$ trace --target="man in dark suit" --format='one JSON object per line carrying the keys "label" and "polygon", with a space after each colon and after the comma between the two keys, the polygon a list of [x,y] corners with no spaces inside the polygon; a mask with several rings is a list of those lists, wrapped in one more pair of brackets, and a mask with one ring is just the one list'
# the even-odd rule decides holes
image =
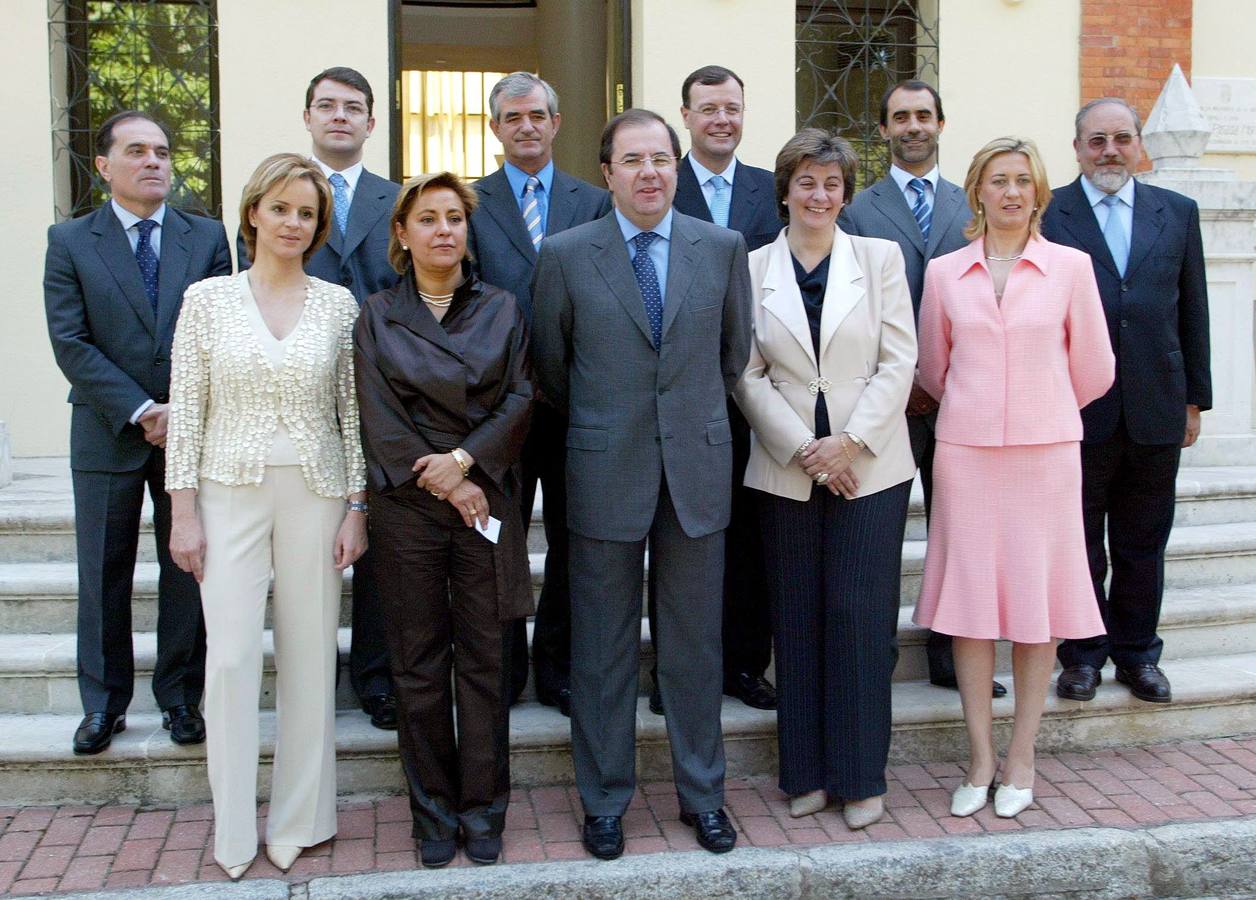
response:
{"label": "man in dark suit", "polygon": [[[890,150],[891,164],[889,174],[859,193],[842,212],[838,223],[846,233],[895,241],[902,249],[914,312],[918,320],[925,272],[928,261],[968,245],[964,230],[972,218],[963,188],[942,178],[937,163],[939,138],[946,124],[940,96],[930,84],[910,79],[889,87],[881,99],[879,129]],[[915,461],[920,470],[927,516],[931,500],[931,470],[935,444],[933,429],[938,404],[918,385],[913,385],[907,408],[909,432]],[[930,683],[957,690],[950,635],[930,632],[926,646]],[[1004,696],[1007,689],[994,681],[993,696]]]}
{"label": "man in dark suit", "polygon": [[[1193,445],[1200,431],[1200,412],[1211,407],[1210,349],[1205,266],[1197,203],[1181,194],[1135,181],[1132,176],[1141,158],[1141,124],[1136,112],[1120,98],[1104,98],[1087,103],[1077,114],[1074,146],[1082,176],[1055,191],[1042,223],[1047,239],[1089,252],[1106,315],[1117,364],[1116,382],[1106,395],[1083,409],[1083,507],[1087,548],[1096,598],[1108,634],[1087,639],[1062,641],[1057,653],[1064,668],[1057,681],[1057,694],[1068,699],[1092,700],[1106,660],[1114,661],[1117,681],[1127,685],[1135,697],[1150,702],[1170,702],[1172,686],[1158,665],[1163,643],[1156,633],[1163,590],[1164,553],[1174,517],[1176,479],[1181,449]],[[1109,559],[1104,546],[1105,522],[1112,569],[1110,586],[1104,591]]]}
{"label": "man in dark suit", "polygon": [[[549,84],[529,72],[515,72],[501,79],[490,92],[491,129],[503,145],[505,160],[501,168],[474,184],[481,203],[470,218],[469,247],[478,274],[484,282],[512,291],[526,317],[531,318],[531,284],[539,247],[546,237],[603,216],[611,209],[609,193],[558,170],[553,161],[553,142],[561,123],[557,95]],[[536,611],[532,651],[537,699],[545,705],[557,706],[563,715],[570,715],[570,653],[571,631],[565,485],[565,419],[551,405],[537,403],[522,457],[523,489],[520,496],[525,530],[530,522],[537,481],[543,485],[544,524],[547,546],[544,583]],[[515,622],[512,646],[512,703],[527,684],[528,658],[525,619]]]}
{"label": "man in dark suit", "polygon": [[56,361],[71,385],[71,459],[79,585],[78,630],[78,681],[85,716],[73,737],[75,754],[101,753],[126,726],[125,713],[134,692],[130,602],[145,485],[152,499],[159,570],[157,648],[152,687],[173,741],[185,745],[205,740],[204,722],[198,708],[204,684],[205,637],[197,583],[174,564],[169,553],[170,503],[164,485],[171,342],[184,291],[193,282],[231,272],[230,250],[220,222],[181,213],[165,205],[170,188],[170,137],[164,128],[143,112],[125,111],[106,119],[97,133],[95,166],[113,194],[110,202],[88,215],[49,228],[44,284],[46,315]]}
{"label": "man in dark suit", "polygon": [[[370,295],[395,285],[399,277],[388,262],[389,220],[399,186],[364,169],[362,162],[363,148],[374,128],[372,87],[362,74],[350,67],[332,67],[317,74],[308,84],[303,117],[312,140],[312,157],[332,183],[334,208],[333,224],[326,241],[305,264],[306,273],[349,289],[360,304]],[[349,668],[352,688],[375,728],[396,730],[397,714],[379,597],[373,573],[374,557],[369,550],[353,564],[352,591],[353,598]],[[237,256],[242,270],[250,264],[241,238],[237,236]]]}
{"label": "man in dark suit", "polygon": [[[743,134],[744,84],[730,69],[710,64],[691,73],[682,83],[682,119],[691,139],[691,150],[678,165],[675,210],[740,232],[750,252],[774,241],[784,224],[777,211],[772,172],[744,164],[735,155]],[[776,688],[763,676],[771,660],[772,636],[756,504],[754,492],[741,484],[749,455],[749,427],[736,404],[730,400],[727,410],[733,433],[733,502],[731,520],[725,538],[723,654],[724,692],[757,709],[776,709]],[[651,698],[651,711],[662,713],[656,678]],[[650,601],[651,633],[655,636],[654,603]]]}
{"label": "man in dark suit", "polygon": [[699,844],[716,853],[732,849],[737,835],[723,810],[724,760],[721,727],[721,595],[723,534],[730,515],[731,438],[725,402],[748,360],[750,293],[744,241],[739,234],[672,211],[679,143],[674,131],[655,113],[634,108],[610,120],[603,132],[599,157],[617,209],[601,219],[555,235],[542,244],[534,285],[532,357],[540,389],[570,420],[566,441],[572,613],[572,740],[576,778],[586,815],[582,837],[587,850],[599,858],[615,858],[624,850],[621,820],[635,791],[635,732],[642,570],[647,544],[657,592],[659,681],[665,706],[682,822],[694,826]]}

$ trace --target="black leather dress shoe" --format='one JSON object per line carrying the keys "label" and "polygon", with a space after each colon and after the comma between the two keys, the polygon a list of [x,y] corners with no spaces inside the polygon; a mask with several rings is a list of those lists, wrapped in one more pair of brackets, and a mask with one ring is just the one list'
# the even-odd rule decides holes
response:
{"label": "black leather dress shoe", "polygon": [[538,691],[537,696],[538,702],[543,705],[557,708],[563,716],[570,718],[571,712],[571,693],[569,687],[563,687],[553,691],[542,692]]}
{"label": "black leather dress shoe", "polygon": [[609,860],[617,858],[624,852],[624,839],[621,818],[617,816],[586,816],[582,830],[582,842],[587,852],[600,859]]}
{"label": "black leather dress shoe", "polygon": [[163,728],[171,732],[171,739],[174,743],[182,745],[200,744],[206,740],[205,724],[202,714],[194,705],[176,705],[163,710],[162,723]]}
{"label": "black leather dress shoe", "polygon": [[445,840],[420,840],[420,858],[423,866],[429,868],[438,868],[447,865],[456,856],[457,841],[453,838]]}
{"label": "black leather dress shoe", "polygon": [[467,837],[464,847],[467,857],[477,864],[486,865],[496,863],[502,850],[502,836]]}
{"label": "black leather dress shoe", "polygon": [[725,675],[723,693],[737,698],[750,707],[765,710],[773,710],[777,708],[777,696],[775,687],[763,677],[746,672],[742,672],[731,675]]}
{"label": "black leather dress shoe", "polygon": [[362,708],[370,716],[372,726],[382,730],[397,730],[398,724],[397,702],[395,696],[391,694],[380,694],[366,697],[362,701]]}
{"label": "black leather dress shoe", "polygon": [[[952,673],[948,675],[934,676],[930,676],[930,684],[944,688],[954,690],[958,690],[958,683],[955,675]],[[1007,695],[1007,688],[1002,684],[996,680],[992,682],[992,698],[1000,698]]]}
{"label": "black leather dress shoe", "polygon": [[1059,697],[1079,701],[1091,701],[1095,696],[1097,688],[1102,681],[1102,676],[1100,670],[1090,665],[1081,664],[1065,667],[1057,678],[1056,692]]}
{"label": "black leather dress shoe", "polygon": [[73,740],[73,752],[78,755],[90,755],[99,753],[109,747],[114,734],[123,732],[126,728],[126,719],[124,714],[114,714],[99,712],[86,714],[76,730]]}
{"label": "black leather dress shoe", "polygon": [[665,714],[661,695],[657,682],[652,686],[649,698],[648,705],[650,710],[653,714],[662,716]]}
{"label": "black leather dress shoe", "polygon": [[1167,703],[1171,701],[1171,688],[1168,678],[1158,666],[1150,664],[1142,664],[1127,668],[1116,667],[1116,680],[1128,686],[1134,697],[1148,702]]}
{"label": "black leather dress shoe", "polygon": [[737,832],[722,809],[698,813],[681,813],[680,820],[685,825],[694,827],[697,840],[702,847],[713,853],[723,853],[734,849],[737,837]]}

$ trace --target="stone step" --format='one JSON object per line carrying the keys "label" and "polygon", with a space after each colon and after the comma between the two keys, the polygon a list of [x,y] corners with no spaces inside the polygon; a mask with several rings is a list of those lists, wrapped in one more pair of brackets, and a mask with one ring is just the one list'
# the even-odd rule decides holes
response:
{"label": "stone step", "polygon": [[[1170,587],[1193,587],[1256,582],[1256,520],[1230,523],[1174,526],[1166,553],[1166,584]],[[76,629],[77,570],[74,564],[65,562],[0,563],[0,634],[29,633],[65,633]],[[155,629],[156,563],[137,563],[133,595],[133,626],[138,632]],[[913,605],[919,593],[925,553],[925,540],[906,540],[902,550],[901,603]],[[543,578],[544,553],[533,553],[529,554],[534,590],[539,591]],[[352,611],[347,572],[341,608],[341,625],[348,625]]]}
{"label": "stone step", "polygon": [[[155,712],[128,715],[128,728],[105,754],[75,758],[69,746],[78,715],[0,715],[0,796],[11,805],[124,802],[160,805],[208,798],[203,745],[183,748],[171,743]],[[1256,652],[1203,659],[1165,661],[1164,667],[1174,686],[1174,703],[1162,705],[1139,702],[1108,676],[1094,701],[1081,703],[1049,696],[1037,747],[1046,753],[1209,737],[1249,731],[1256,712]],[[891,763],[954,760],[966,756],[966,741],[958,694],[915,681],[895,684]],[[526,703],[513,711],[510,727],[512,783],[525,786],[572,783],[569,722],[552,709]],[[394,734],[373,729],[361,714],[342,712],[337,717],[338,790],[345,794],[391,793],[403,790]],[[758,711],[726,698],[722,716],[729,777],[776,773],[776,714]],[[638,706],[638,775],[643,780],[669,780],[672,771],[663,718],[649,714],[644,697]],[[268,793],[274,730],[274,712],[262,712],[260,795]],[[1014,698],[994,701],[997,740],[1007,743]],[[1005,674],[999,676],[1014,691],[1013,679]]]}
{"label": "stone step", "polygon": [[[1256,651],[1256,583],[1167,591],[1163,603],[1160,632],[1168,655],[1176,659],[1206,658]],[[81,711],[76,679],[75,635],[0,634],[0,714],[72,714]],[[902,682],[925,679],[928,673],[925,652],[926,631],[912,623],[910,606],[900,609],[898,637],[900,652],[894,679]],[[157,708],[151,692],[151,679],[157,642],[153,632],[138,632],[133,637],[137,684],[130,709],[136,712],[155,712]],[[259,705],[268,710],[274,707],[275,672],[272,635],[268,630],[264,636],[263,682]],[[643,619],[641,630],[641,693],[648,691],[651,683],[647,674],[654,656],[648,626]],[[359,706],[346,677],[338,683],[337,708],[354,711]],[[999,643],[996,664],[1002,671],[1011,669],[1010,644]],[[347,659],[350,631],[343,627],[338,635],[341,659]],[[528,700],[535,698],[531,678],[524,696]]]}
{"label": "stone step", "polygon": [[[73,505],[68,464],[64,458],[15,459],[15,482],[0,492],[0,562],[49,562],[74,560]],[[1184,526],[1256,521],[1256,466],[1217,466],[1182,468],[1177,479],[1177,524]],[[918,479],[912,490],[906,536],[908,540],[924,540],[923,494]],[[141,561],[154,561],[155,551],[151,533],[151,504],[145,502],[139,551]],[[529,548],[536,553],[545,551],[544,531],[536,526],[529,532]],[[539,489],[533,512],[534,523],[539,527],[542,499]]]}

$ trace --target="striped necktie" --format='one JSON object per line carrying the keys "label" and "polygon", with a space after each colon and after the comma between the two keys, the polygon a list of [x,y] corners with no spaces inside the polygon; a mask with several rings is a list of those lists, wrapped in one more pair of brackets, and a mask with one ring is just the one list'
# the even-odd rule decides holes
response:
{"label": "striped necktie", "polygon": [[544,236],[539,198],[538,194],[544,190],[537,176],[528,176],[523,196],[523,208],[522,213],[525,225],[534,248],[538,250]]}
{"label": "striped necktie", "polygon": [[727,228],[729,223],[731,192],[729,184],[721,175],[714,175],[708,180],[714,189],[713,195],[710,205],[710,210],[713,222],[718,225]]}
{"label": "striped necktie", "polygon": [[930,229],[932,214],[932,206],[928,200],[927,184],[925,180],[917,177],[910,180],[907,185],[917,193],[917,198],[912,210],[913,215],[918,224],[923,238],[927,241]]}

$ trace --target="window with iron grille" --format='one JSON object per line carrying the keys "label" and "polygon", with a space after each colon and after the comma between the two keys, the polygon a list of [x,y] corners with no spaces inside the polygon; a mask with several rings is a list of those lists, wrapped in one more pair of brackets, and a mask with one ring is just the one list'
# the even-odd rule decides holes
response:
{"label": "window with iron grille", "polygon": [[900,80],[915,78],[937,85],[938,74],[938,0],[864,0],[858,3],[839,0],[810,0],[796,5],[796,118],[798,127],[814,126],[836,131],[851,142],[861,161],[857,186],[861,188],[883,176],[889,168],[888,151],[878,132],[880,99],[886,89]]}
{"label": "window with iron grille", "polygon": [[188,211],[217,217],[221,215],[221,191],[217,66],[217,0],[49,0],[49,28],[53,84],[52,133],[55,182],[55,210],[58,220],[79,216],[103,204],[109,196],[94,166],[95,129],[111,114],[127,108],[147,112],[166,125],[172,136],[172,205]]}

